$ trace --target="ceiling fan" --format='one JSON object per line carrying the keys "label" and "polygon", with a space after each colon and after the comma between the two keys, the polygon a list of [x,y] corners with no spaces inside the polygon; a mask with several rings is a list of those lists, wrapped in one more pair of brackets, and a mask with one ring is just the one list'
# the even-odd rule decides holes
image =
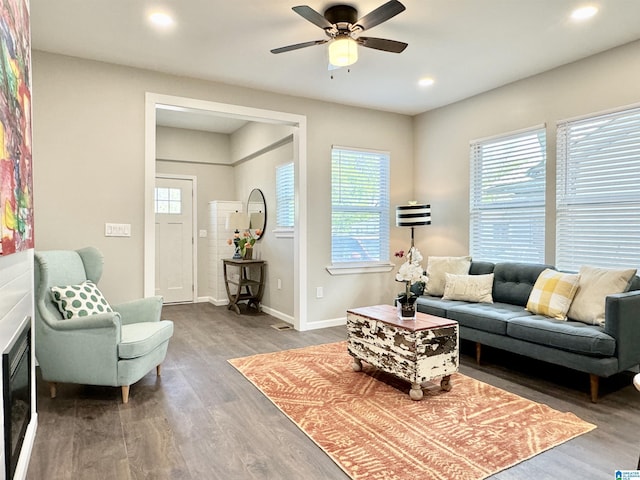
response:
{"label": "ceiling fan", "polygon": [[359,36],[363,31],[368,30],[390,19],[405,10],[405,6],[397,0],[390,0],[358,20],[358,12],[353,6],[340,4],[332,6],[326,9],[323,15],[306,5],[296,6],[291,9],[310,22],[323,29],[329,39],[316,40],[272,49],[271,53],[277,54],[312,46],[329,43],[329,58],[330,66],[339,67],[351,65],[358,60],[357,45],[369,48],[395,53],[401,53],[409,45],[406,43],[387,39]]}

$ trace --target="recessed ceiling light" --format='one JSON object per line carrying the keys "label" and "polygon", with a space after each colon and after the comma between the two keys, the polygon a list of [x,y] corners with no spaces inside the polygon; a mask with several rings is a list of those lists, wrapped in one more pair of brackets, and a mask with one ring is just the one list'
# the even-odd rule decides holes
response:
{"label": "recessed ceiling light", "polygon": [[423,78],[418,81],[418,85],[422,87],[427,87],[432,85],[436,82],[435,81],[433,78],[429,77],[424,77],[426,78]]}
{"label": "recessed ceiling light", "polygon": [[156,26],[160,27],[165,28],[173,26],[174,22],[173,18],[169,14],[162,12],[155,12],[150,14],[148,18],[149,18],[150,22]]}
{"label": "recessed ceiling light", "polygon": [[586,20],[595,16],[599,9],[595,6],[591,5],[590,6],[586,6],[575,9],[571,14],[571,19],[575,21],[581,21]]}

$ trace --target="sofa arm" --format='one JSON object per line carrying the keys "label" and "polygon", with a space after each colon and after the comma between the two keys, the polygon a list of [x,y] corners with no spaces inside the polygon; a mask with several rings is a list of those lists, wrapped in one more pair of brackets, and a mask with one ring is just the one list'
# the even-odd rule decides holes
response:
{"label": "sofa arm", "polygon": [[144,322],[156,322],[160,320],[163,303],[163,298],[160,296],[153,296],[132,301],[112,307],[114,311],[120,313],[123,325]]}
{"label": "sofa arm", "polygon": [[640,290],[606,296],[605,319],[605,332],[616,339],[619,370],[622,371],[640,363]]}

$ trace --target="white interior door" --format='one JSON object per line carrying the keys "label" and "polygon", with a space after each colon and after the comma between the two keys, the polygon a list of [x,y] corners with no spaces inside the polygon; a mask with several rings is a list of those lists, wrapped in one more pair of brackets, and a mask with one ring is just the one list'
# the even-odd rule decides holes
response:
{"label": "white interior door", "polygon": [[157,295],[163,295],[165,303],[194,302],[194,266],[193,195],[194,189],[193,180],[189,179],[156,177],[155,199],[156,253],[155,283]]}

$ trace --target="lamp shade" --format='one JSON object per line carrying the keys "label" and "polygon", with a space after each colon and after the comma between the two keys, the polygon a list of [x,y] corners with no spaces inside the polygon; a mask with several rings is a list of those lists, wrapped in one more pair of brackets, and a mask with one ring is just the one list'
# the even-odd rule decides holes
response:
{"label": "lamp shade", "polygon": [[225,226],[227,231],[228,230],[232,231],[237,230],[239,231],[249,229],[249,216],[244,213],[240,212],[233,212],[228,215]]}
{"label": "lamp shade", "polygon": [[415,204],[402,205],[396,206],[396,226],[401,227],[412,227],[430,225],[431,221],[430,219],[431,215],[430,204]]}

